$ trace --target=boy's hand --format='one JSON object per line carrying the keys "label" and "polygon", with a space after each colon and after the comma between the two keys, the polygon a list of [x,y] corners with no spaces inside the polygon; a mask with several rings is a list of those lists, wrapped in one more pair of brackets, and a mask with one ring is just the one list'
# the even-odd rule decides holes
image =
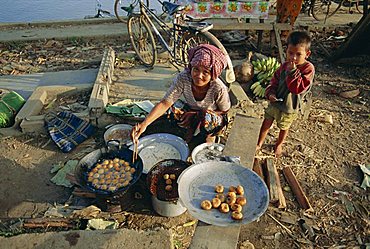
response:
{"label": "boy's hand", "polygon": [[296,69],[296,64],[293,62],[288,62],[286,67],[287,71],[293,71],[291,70]]}
{"label": "boy's hand", "polygon": [[271,94],[268,96],[268,100],[272,103],[276,102],[277,100],[277,98],[275,94]]}

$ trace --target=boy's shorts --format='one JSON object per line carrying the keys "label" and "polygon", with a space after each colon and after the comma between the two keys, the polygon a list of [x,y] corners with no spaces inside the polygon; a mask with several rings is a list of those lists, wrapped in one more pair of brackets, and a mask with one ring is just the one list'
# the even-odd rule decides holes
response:
{"label": "boy's shorts", "polygon": [[297,119],[298,116],[297,113],[287,113],[283,112],[277,108],[271,105],[270,105],[266,108],[265,113],[265,119],[274,120],[276,120],[278,128],[282,130],[288,130],[293,122],[293,121]]}

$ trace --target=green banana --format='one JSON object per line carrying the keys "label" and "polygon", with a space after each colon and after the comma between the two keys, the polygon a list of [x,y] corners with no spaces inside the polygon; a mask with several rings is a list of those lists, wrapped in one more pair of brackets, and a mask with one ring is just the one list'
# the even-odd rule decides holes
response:
{"label": "green banana", "polygon": [[250,88],[252,90],[256,88],[258,84],[259,86],[260,82],[258,81],[257,81],[253,83]]}
{"label": "green banana", "polygon": [[262,87],[259,83],[253,91],[253,93],[256,97],[257,96],[257,92],[258,94],[261,89]]}

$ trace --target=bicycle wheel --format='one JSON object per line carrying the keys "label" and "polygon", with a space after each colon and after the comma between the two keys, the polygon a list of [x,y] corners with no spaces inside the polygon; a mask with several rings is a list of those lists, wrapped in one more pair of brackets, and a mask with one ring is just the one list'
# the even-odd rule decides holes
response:
{"label": "bicycle wheel", "polygon": [[[114,10],[116,18],[120,21],[124,23],[126,23],[127,22],[127,18],[129,14],[128,10],[131,8],[138,8],[140,0],[115,0],[114,6]],[[144,4],[149,7],[149,0],[143,0]]]}
{"label": "bicycle wheel", "polygon": [[130,38],[131,43],[137,55],[142,62],[145,66],[152,67],[155,63],[157,58],[157,54],[155,42],[152,32],[145,18],[145,17],[137,15],[138,16],[131,16],[128,20],[128,31]]}
{"label": "bicycle wheel", "polygon": [[340,1],[339,4],[331,0],[314,0],[312,1],[311,10],[312,16],[317,20],[319,21],[328,19],[329,18],[335,14],[339,9],[341,6],[343,0]]}
{"label": "bicycle wheel", "polygon": [[188,50],[191,48],[201,44],[210,44],[215,46],[219,48],[226,55],[227,59],[227,66],[220,78],[225,83],[231,83],[235,81],[235,76],[232,63],[227,51],[220,41],[211,33],[209,31],[193,33],[190,30],[182,35],[180,42],[179,49],[179,53],[181,57],[182,64],[187,65],[188,63]]}

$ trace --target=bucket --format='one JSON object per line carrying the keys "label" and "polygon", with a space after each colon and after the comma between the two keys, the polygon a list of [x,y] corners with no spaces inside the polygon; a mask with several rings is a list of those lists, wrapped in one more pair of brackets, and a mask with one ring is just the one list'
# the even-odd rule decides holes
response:
{"label": "bucket", "polygon": [[0,90],[0,128],[9,127],[13,125],[14,124],[14,120],[16,115],[21,108],[25,102],[25,101],[22,96],[21,96],[17,93],[13,91],[7,92]]}
{"label": "bucket", "polygon": [[182,205],[180,201],[176,200],[172,201],[162,201],[160,200],[156,197],[152,195],[152,204],[153,208],[159,215],[167,217],[175,217],[180,215],[184,213],[187,209]]}

